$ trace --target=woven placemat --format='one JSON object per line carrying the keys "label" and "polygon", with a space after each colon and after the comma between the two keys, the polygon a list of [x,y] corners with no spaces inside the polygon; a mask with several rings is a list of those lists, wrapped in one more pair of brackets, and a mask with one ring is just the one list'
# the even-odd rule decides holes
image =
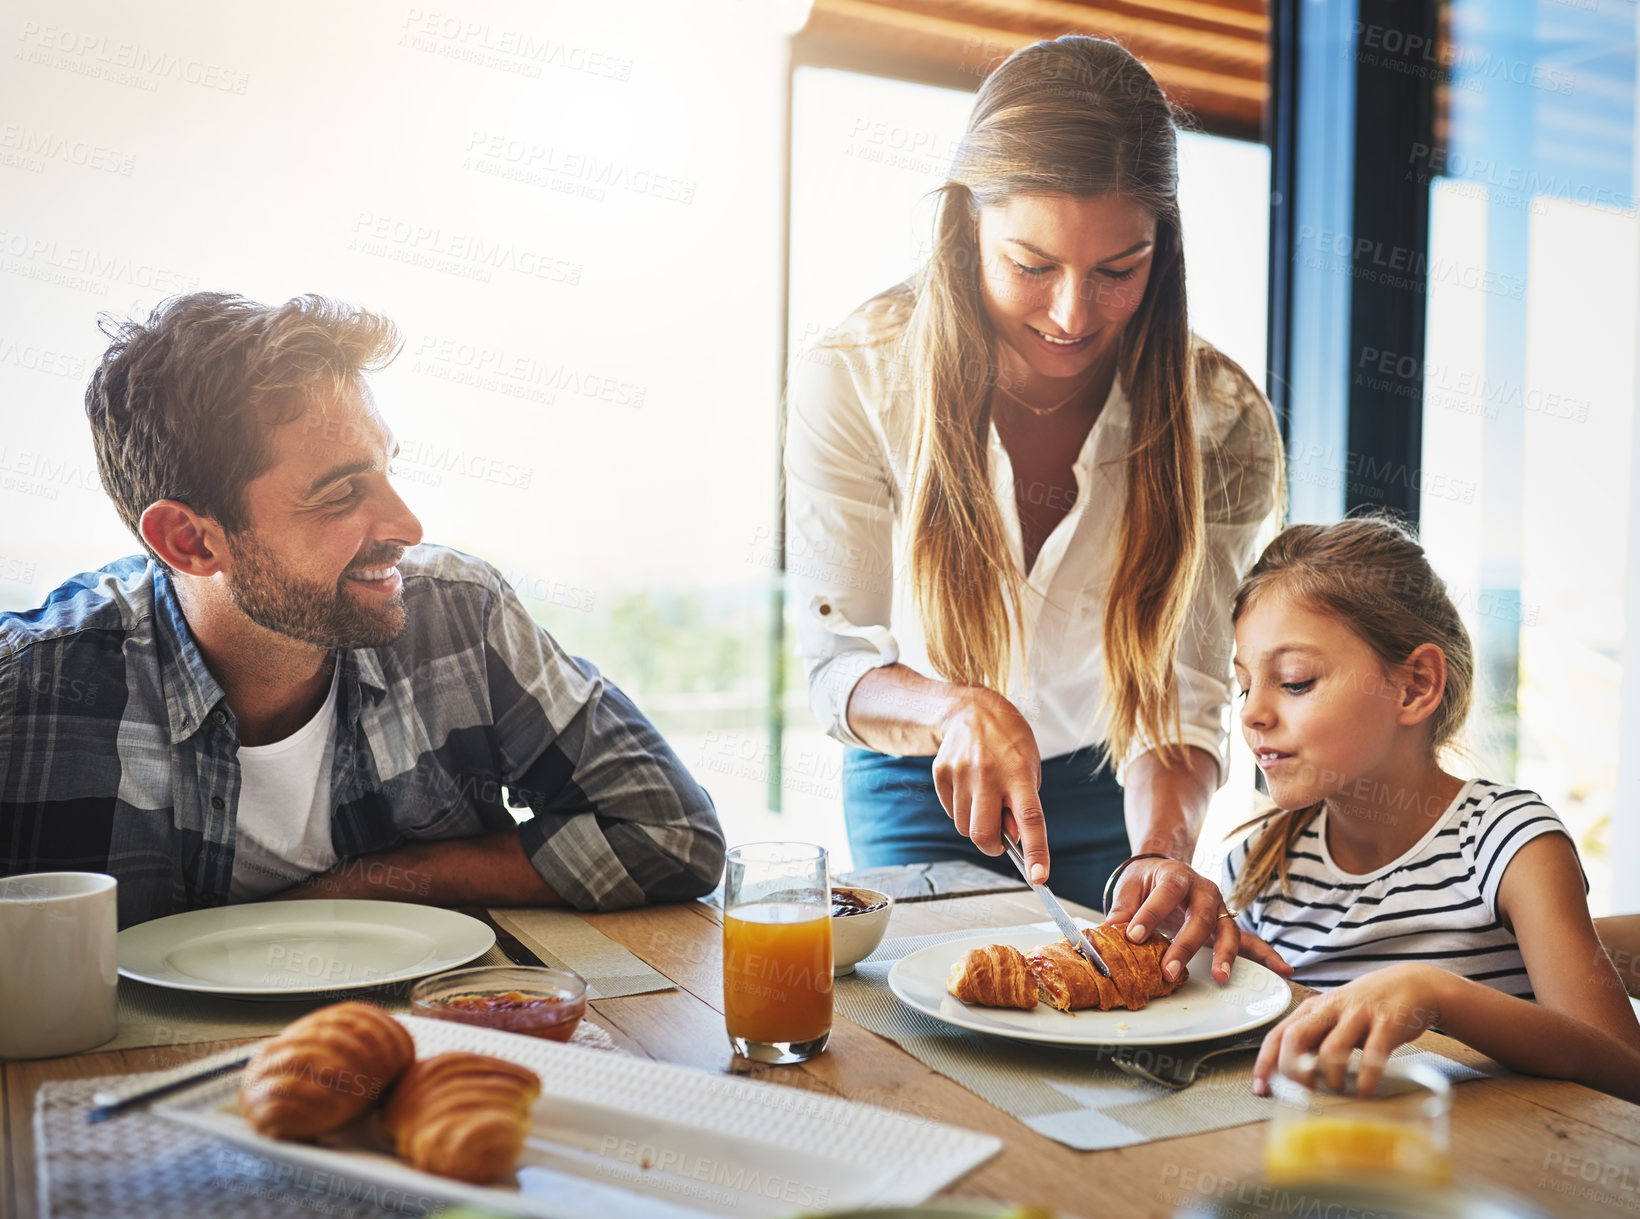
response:
{"label": "woven placemat", "polygon": [[672,982],[570,910],[546,908],[497,908],[487,911],[497,924],[512,934],[548,966],[571,969],[587,981],[590,999],[606,999],[673,989]]}
{"label": "woven placemat", "polygon": [[[889,1039],[930,1067],[1049,1138],[1078,1150],[1106,1149],[1195,1134],[1268,1119],[1276,1102],[1251,1092],[1251,1070],[1257,1052],[1251,1049],[1212,1060],[1189,1089],[1175,1091],[1131,1077],[1110,1064],[1106,1050],[1044,1046],[974,1033],[944,1023],[903,1004],[887,987],[887,974],[896,961],[929,945],[970,937],[972,931],[888,940],[834,987],[836,1010],[845,1017]],[[1454,1083],[1484,1077],[1484,1073],[1432,1052],[1402,1046],[1394,1057],[1428,1062]],[[1176,1048],[1181,1055],[1203,1052],[1218,1043],[1204,1042]]]}
{"label": "woven placemat", "polygon": [[[287,1219],[291,1216],[321,1216],[330,1219],[369,1219],[425,1215],[450,1205],[446,1201],[261,1159],[229,1144],[140,1109],[93,1126],[84,1120],[93,1092],[134,1080],[128,1075],[45,1083],[35,1097],[34,1124],[37,1201],[39,1219],[175,1219],[179,1216],[209,1216],[213,1219]],[[606,1030],[583,1019],[571,1044],[619,1053]]]}

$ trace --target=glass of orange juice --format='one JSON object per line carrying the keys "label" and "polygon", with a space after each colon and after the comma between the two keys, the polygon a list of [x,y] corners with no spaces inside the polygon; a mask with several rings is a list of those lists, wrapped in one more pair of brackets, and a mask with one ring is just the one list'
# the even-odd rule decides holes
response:
{"label": "glass of orange juice", "polygon": [[756,1061],[779,1064],[803,1061],[825,1050],[832,1022],[832,932],[827,851],[821,846],[796,842],[763,842],[732,848],[727,856],[723,932],[724,1010],[728,1034],[736,1053]]}
{"label": "glass of orange juice", "polygon": [[1278,1102],[1268,1133],[1264,1156],[1264,1177],[1272,1184],[1355,1182],[1394,1182],[1437,1190],[1450,1184],[1452,1175],[1449,1122],[1450,1086],[1446,1078],[1427,1064],[1390,1059],[1371,1098],[1356,1092],[1358,1058],[1347,1071],[1341,1091],[1327,1087],[1313,1054],[1304,1054],[1273,1075],[1270,1086]]}

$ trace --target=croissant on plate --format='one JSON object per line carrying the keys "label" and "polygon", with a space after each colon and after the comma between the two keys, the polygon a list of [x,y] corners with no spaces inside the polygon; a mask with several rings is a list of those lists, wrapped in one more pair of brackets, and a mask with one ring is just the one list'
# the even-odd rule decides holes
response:
{"label": "croissant on plate", "polygon": [[417,1169],[478,1184],[496,1182],[511,1173],[519,1157],[530,1122],[530,1111],[541,1089],[539,1078],[529,1069],[495,1057],[467,1052],[448,1052],[416,1062],[405,1074],[387,1102],[383,1124],[399,1155]]}
{"label": "croissant on plate", "polygon": [[338,1128],[358,1118],[381,1099],[415,1059],[413,1041],[403,1025],[374,1004],[351,1000],[322,1008],[301,1017],[258,1049],[244,1071],[239,1096],[241,1110],[258,1133],[280,1139],[306,1139]]}
{"label": "croissant on plate", "polygon": [[1028,951],[1025,956],[1036,976],[1041,1000],[1062,1011],[1096,1008],[1103,1011],[1119,1007],[1137,1011],[1154,998],[1167,996],[1188,980],[1188,969],[1182,969],[1177,980],[1169,980],[1161,970],[1161,961],[1171,942],[1158,933],[1152,933],[1144,943],[1133,943],[1126,935],[1127,923],[1106,923],[1083,932],[1108,967],[1112,976],[1107,979],[1064,939]]}
{"label": "croissant on plate", "polygon": [[948,992],[962,1002],[997,1007],[1034,1008],[1038,1002],[1038,984],[1022,952],[1013,946],[994,944],[970,950],[951,967],[946,984]]}

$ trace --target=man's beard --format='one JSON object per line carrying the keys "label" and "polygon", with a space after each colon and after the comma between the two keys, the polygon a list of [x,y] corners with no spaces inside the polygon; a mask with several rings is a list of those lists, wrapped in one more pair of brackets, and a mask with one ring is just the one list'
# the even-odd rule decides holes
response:
{"label": "man's beard", "polygon": [[[250,530],[230,535],[235,568],[227,587],[236,606],[255,623],[278,634],[330,648],[376,647],[392,643],[404,629],[405,615],[402,587],[378,609],[366,608],[344,589],[345,574],[332,585],[306,582],[283,571],[271,552]],[[402,549],[396,547],[374,552],[355,566],[365,568],[395,564],[402,555]]]}

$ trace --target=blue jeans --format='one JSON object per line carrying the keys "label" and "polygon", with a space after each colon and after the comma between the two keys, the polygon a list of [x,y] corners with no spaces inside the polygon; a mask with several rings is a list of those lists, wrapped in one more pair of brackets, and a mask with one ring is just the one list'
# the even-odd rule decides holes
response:
{"label": "blue jeans", "polygon": [[[862,868],[961,859],[1013,877],[1018,874],[1006,855],[987,856],[957,832],[939,800],[932,778],[932,757],[896,757],[856,748],[845,749],[843,772],[844,812],[854,866]],[[1093,774],[1098,763],[1095,749],[1043,760],[1040,794],[1046,818],[1051,854],[1049,885],[1058,896],[1098,909],[1108,873],[1131,854],[1123,813],[1123,794],[1110,767]]]}

